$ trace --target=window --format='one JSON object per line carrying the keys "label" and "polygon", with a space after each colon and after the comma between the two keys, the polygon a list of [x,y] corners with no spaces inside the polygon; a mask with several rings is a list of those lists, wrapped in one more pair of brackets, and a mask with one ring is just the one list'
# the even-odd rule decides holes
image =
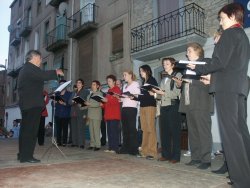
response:
{"label": "window", "polygon": [[44,30],[44,43],[45,45],[48,41],[47,42],[48,35],[47,35],[49,32],[49,21],[47,21],[46,23],[45,21]]}
{"label": "window", "polygon": [[27,11],[27,15],[28,23],[27,21],[28,26],[31,26],[31,16],[32,18],[31,11],[31,7],[29,7]]}
{"label": "window", "polygon": [[41,11],[41,2],[42,4],[41,0],[37,0],[37,15],[39,15]]}
{"label": "window", "polygon": [[121,24],[117,26],[112,29],[112,54],[122,53],[123,51],[123,24]]}
{"label": "window", "polygon": [[39,33],[37,32],[35,32],[35,38],[34,49],[37,50],[39,49]]}
{"label": "window", "polygon": [[24,54],[26,55],[29,50],[29,40],[25,40],[24,49]]}
{"label": "window", "polygon": [[44,62],[42,68],[42,70],[48,70],[48,66],[47,62]]}

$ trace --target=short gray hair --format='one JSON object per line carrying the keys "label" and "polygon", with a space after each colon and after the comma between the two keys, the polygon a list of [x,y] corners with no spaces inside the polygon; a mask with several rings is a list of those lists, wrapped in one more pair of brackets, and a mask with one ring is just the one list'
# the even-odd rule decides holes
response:
{"label": "short gray hair", "polygon": [[37,50],[31,50],[29,51],[28,51],[25,57],[25,62],[30,62],[30,61],[33,57],[34,56],[41,56],[41,52]]}

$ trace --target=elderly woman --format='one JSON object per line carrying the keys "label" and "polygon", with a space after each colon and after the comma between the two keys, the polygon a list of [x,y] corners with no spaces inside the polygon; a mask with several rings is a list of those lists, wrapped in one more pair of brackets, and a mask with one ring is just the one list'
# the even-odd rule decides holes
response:
{"label": "elderly woman", "polygon": [[84,149],[85,141],[85,133],[84,135],[86,121],[87,111],[86,109],[81,109],[81,105],[78,104],[73,101],[72,98],[78,96],[86,100],[88,95],[89,95],[89,91],[84,88],[84,82],[82,79],[78,79],[76,82],[76,89],[72,94],[71,98],[68,102],[72,105],[71,110],[71,115],[72,135],[72,145],[70,146],[74,147],[77,146],[83,149]]}
{"label": "elderly woman", "polygon": [[218,13],[223,32],[214,50],[211,63],[206,65],[200,66],[191,64],[188,66],[199,74],[204,74],[213,73],[211,79],[211,89],[215,94],[216,106],[217,110],[219,127],[224,151],[227,162],[230,177],[233,183],[233,187],[242,188],[246,188],[250,186],[250,181],[249,177],[250,171],[250,138],[246,120],[246,113],[245,102],[248,92],[248,80],[247,75],[250,50],[249,40],[243,28],[244,9],[242,5],[238,3],[232,3],[223,7]]}
{"label": "elderly woman", "polygon": [[[211,122],[211,117],[210,110],[211,112],[212,99],[209,93],[209,86],[196,79],[191,79],[194,77],[191,75],[182,75],[188,82],[183,83],[183,87],[182,92],[180,103],[179,112],[186,113],[187,122],[188,128],[188,134],[190,146],[191,154],[191,161],[185,165],[194,166],[198,166],[199,169],[208,169],[211,165],[211,155],[212,145]],[[189,43],[187,49],[187,56],[189,61],[204,61],[204,51],[201,45],[197,43]]]}

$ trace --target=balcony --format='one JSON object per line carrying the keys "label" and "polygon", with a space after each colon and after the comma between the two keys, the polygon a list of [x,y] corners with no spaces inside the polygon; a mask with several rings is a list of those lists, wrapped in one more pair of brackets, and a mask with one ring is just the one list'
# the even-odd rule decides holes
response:
{"label": "balcony", "polygon": [[179,9],[166,14],[132,29],[131,30],[131,51],[133,58],[141,60],[149,60],[153,58],[157,58],[175,53],[178,53],[185,50],[187,42],[195,42],[204,43],[206,39],[206,35],[204,31],[204,24],[205,14],[203,9],[194,3],[192,3]]}
{"label": "balcony", "polygon": [[21,41],[20,34],[20,30],[21,29],[17,28],[13,30],[12,30],[10,34],[10,44],[11,46],[15,46],[19,45]]}
{"label": "balcony", "polygon": [[70,31],[67,35],[71,38],[78,38],[92,31],[97,29],[97,25],[96,21],[98,6],[97,6],[94,4],[88,4],[80,10],[70,17],[69,16],[68,20],[71,20],[71,24]]}
{"label": "balcony", "polygon": [[52,52],[54,52],[58,50],[67,46],[68,44],[68,39],[67,35],[68,27],[62,24],[60,25],[59,25],[54,29],[47,34],[46,37],[46,50]]}
{"label": "balcony", "polygon": [[31,19],[31,17],[27,17],[23,19],[21,23],[20,34],[21,37],[27,37],[30,33],[32,31],[31,22],[32,24]]}
{"label": "balcony", "polygon": [[64,0],[51,0],[49,3],[50,5],[54,7],[58,7],[61,2],[64,2]]}

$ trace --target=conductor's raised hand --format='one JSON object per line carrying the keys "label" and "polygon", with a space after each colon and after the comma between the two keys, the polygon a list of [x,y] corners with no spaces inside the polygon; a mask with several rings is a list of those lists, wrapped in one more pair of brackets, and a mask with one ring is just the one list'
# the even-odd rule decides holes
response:
{"label": "conductor's raised hand", "polygon": [[62,70],[60,69],[56,69],[56,74],[60,76],[64,76],[64,74]]}

